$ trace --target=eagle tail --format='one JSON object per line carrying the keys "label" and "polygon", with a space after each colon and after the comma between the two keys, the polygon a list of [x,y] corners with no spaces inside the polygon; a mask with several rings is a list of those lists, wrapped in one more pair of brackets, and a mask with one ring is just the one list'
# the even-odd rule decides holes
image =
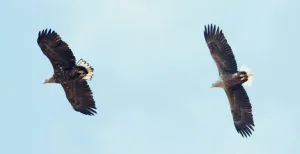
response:
{"label": "eagle tail", "polygon": [[248,79],[244,84],[250,87],[252,85],[253,81],[253,75],[255,75],[251,72],[250,68],[246,67],[248,66],[243,65],[240,67],[240,71],[245,71],[247,73]]}
{"label": "eagle tail", "polygon": [[77,63],[76,65],[80,67],[81,67],[85,68],[87,72],[83,77],[82,79],[88,80],[92,80],[92,78],[94,74],[94,68],[93,70],[92,66],[88,65],[90,64],[85,61],[86,60],[80,59]]}

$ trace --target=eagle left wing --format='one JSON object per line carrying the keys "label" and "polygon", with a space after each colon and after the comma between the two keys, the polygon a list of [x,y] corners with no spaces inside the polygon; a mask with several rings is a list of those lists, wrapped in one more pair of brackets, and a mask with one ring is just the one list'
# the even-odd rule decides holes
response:
{"label": "eagle left wing", "polygon": [[228,44],[226,39],[222,31],[218,27],[211,25],[206,26],[208,27],[205,26],[204,36],[208,47],[210,51],[211,55],[215,62],[217,66],[219,73],[219,74],[228,73],[236,73],[237,71],[237,66],[236,62],[235,57],[229,44]]}
{"label": "eagle left wing", "polygon": [[254,124],[252,112],[252,107],[248,96],[244,88],[241,84],[240,84],[227,89],[225,89],[225,91],[229,100],[230,104],[231,111],[233,118],[234,124],[237,131],[239,133],[244,137],[250,136],[254,130],[253,127],[255,126]]}
{"label": "eagle left wing", "polygon": [[40,31],[38,37],[37,42],[43,53],[47,56],[50,61],[52,65],[54,70],[55,70],[60,67],[69,68],[75,66],[75,56],[74,56],[72,51],[69,47],[67,43],[60,39],[62,38],[54,31],[45,29],[45,30]]}
{"label": "eagle left wing", "polygon": [[65,92],[67,98],[70,103],[75,111],[81,112],[82,114],[89,115],[93,115],[98,113],[95,110],[97,109],[93,98],[93,94],[86,80],[72,80],[74,81],[69,81],[62,83],[62,86]]}

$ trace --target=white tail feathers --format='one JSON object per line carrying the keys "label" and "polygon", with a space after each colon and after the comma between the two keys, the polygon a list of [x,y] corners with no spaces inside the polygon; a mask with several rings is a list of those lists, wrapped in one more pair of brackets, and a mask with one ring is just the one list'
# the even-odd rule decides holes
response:
{"label": "white tail feathers", "polygon": [[77,66],[79,66],[83,67],[87,70],[87,74],[81,79],[90,80],[91,80],[94,74],[94,69],[89,65],[90,64],[85,61],[86,60],[81,59],[77,62]]}
{"label": "white tail feathers", "polygon": [[253,81],[253,75],[255,75],[251,72],[250,68],[246,67],[247,66],[243,65],[240,67],[240,71],[245,71],[247,73],[248,79],[244,84],[250,87],[252,85]]}

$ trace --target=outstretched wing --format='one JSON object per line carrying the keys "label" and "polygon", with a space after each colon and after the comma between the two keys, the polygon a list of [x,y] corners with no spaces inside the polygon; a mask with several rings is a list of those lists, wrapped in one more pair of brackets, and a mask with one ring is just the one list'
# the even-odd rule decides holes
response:
{"label": "outstretched wing", "polygon": [[70,68],[74,66],[75,66],[75,60],[76,60],[71,50],[66,42],[62,41],[60,36],[54,31],[49,30],[45,29],[45,30],[40,31],[38,37],[37,42],[39,46],[45,55],[47,56],[51,63],[54,69],[55,70],[60,67],[66,68]]}
{"label": "outstretched wing", "polygon": [[70,81],[62,83],[62,87],[64,88],[65,93],[68,100],[71,104],[74,110],[86,115],[93,115],[97,113],[95,110],[97,109],[93,98],[93,94],[86,80],[72,80],[74,81]]}
{"label": "outstretched wing", "polygon": [[222,31],[223,30],[220,30],[218,26],[216,30],[216,26],[211,24],[212,25],[205,26],[204,36],[209,49],[212,56],[218,68],[219,74],[228,73],[233,73],[237,72],[237,66],[235,58],[231,48],[226,39]]}
{"label": "outstretched wing", "polygon": [[249,98],[244,88],[241,84],[240,84],[227,89],[225,89],[225,91],[229,100],[230,104],[231,111],[233,118],[234,124],[237,131],[239,133],[244,137],[250,136],[254,130],[253,127],[255,126],[254,124],[252,112],[252,107],[250,103]]}

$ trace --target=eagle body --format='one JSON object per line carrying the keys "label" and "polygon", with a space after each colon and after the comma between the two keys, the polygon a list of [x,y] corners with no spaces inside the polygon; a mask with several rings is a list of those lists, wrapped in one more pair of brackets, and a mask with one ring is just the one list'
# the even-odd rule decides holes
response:
{"label": "eagle body", "polygon": [[205,26],[204,35],[205,40],[209,49],[211,55],[218,69],[219,75],[219,79],[217,82],[213,83],[211,87],[216,87],[223,88],[226,94],[229,101],[230,106],[230,110],[232,114],[234,125],[238,133],[240,133],[243,137],[247,137],[251,135],[254,130],[253,127],[255,126],[254,124],[252,112],[252,106],[249,98],[242,84],[246,83],[252,79],[253,74],[246,70],[242,70],[238,71],[236,62],[235,57],[230,46],[227,42],[227,40],[224,35],[222,31],[217,26],[210,24],[212,25]]}
{"label": "eagle body", "polygon": [[45,29],[39,32],[37,40],[38,45],[44,54],[50,61],[53,67],[54,73],[50,78],[46,79],[44,83],[54,83],[61,84],[68,100],[72,106],[74,110],[86,115],[93,115],[97,113],[96,110],[97,109],[93,98],[93,94],[86,80],[91,80],[94,74],[94,70],[85,60],[81,59],[75,64],[76,59],[72,51],[69,47],[67,43],[63,41],[59,35],[54,31]]}
{"label": "eagle body", "polygon": [[75,66],[71,68],[63,68],[61,67],[60,69],[56,70],[55,71],[53,75],[53,79],[55,83],[62,83],[66,81],[75,80],[81,80],[84,75],[88,73],[87,69],[86,69],[83,67],[77,66]]}
{"label": "eagle body", "polygon": [[246,72],[244,71],[238,71],[240,72],[229,74],[223,74],[217,82],[213,83],[212,87],[217,87],[221,88],[226,89],[230,88],[236,85],[242,84],[248,81],[248,76]]}

